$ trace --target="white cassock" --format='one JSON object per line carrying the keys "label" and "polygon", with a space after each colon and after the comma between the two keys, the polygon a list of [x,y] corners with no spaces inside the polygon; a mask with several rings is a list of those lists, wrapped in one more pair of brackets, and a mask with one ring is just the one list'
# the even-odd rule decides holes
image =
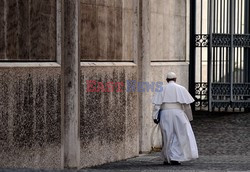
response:
{"label": "white cassock", "polygon": [[184,106],[189,106],[190,108],[190,103],[194,102],[194,100],[187,90],[182,86],[177,84],[173,81],[170,81],[168,84],[163,86],[162,92],[156,93],[153,99],[154,108],[153,113],[153,119],[157,119],[159,109],[162,109],[161,114],[160,125],[163,139],[162,156],[164,159],[164,161],[178,161],[180,162],[187,161],[198,158],[198,150],[194,134],[189,120],[183,109]]}

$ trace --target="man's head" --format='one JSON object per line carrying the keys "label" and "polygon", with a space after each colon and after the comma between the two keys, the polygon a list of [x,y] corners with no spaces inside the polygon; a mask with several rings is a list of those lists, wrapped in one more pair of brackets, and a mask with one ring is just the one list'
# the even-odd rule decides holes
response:
{"label": "man's head", "polygon": [[167,75],[167,79],[166,77],[167,82],[173,81],[176,82],[176,78],[177,78],[176,74],[173,72],[169,72]]}

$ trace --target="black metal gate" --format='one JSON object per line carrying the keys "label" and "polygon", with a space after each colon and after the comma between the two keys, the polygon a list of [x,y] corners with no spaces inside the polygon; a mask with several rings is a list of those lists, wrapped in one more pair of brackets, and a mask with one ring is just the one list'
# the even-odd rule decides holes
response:
{"label": "black metal gate", "polygon": [[195,109],[198,110],[219,111],[246,111],[250,106],[250,39],[250,29],[249,25],[250,21],[250,0],[191,0],[190,9],[191,13],[190,28],[190,81],[189,88],[191,93],[195,98]]}

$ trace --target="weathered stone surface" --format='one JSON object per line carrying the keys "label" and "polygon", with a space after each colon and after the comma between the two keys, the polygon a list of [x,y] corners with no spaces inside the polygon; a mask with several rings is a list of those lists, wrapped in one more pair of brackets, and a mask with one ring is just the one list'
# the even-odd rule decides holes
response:
{"label": "weathered stone surface", "polygon": [[[137,59],[138,55],[137,53],[138,49],[137,47],[138,45],[138,33],[136,32],[138,25],[137,23],[138,21],[137,15],[135,15],[134,9],[126,9],[124,6],[123,11],[122,32],[123,30],[122,37],[122,55],[123,59],[128,59],[133,60]],[[134,7],[135,9],[137,8],[135,7]]]}
{"label": "weathered stone surface", "polygon": [[80,136],[79,132],[80,122],[80,67],[79,44],[79,19],[80,13],[79,9],[80,1],[78,0],[64,0],[64,18],[63,22],[64,34],[63,54],[61,67],[62,87],[62,116],[63,120],[61,121],[63,130],[62,131],[63,139],[62,144],[63,158],[63,162],[62,164],[64,168],[79,168],[80,162]]}
{"label": "weathered stone surface", "polygon": [[[0,167],[17,167],[48,168],[61,168],[61,105],[61,89],[60,68],[47,67],[27,68],[16,67],[12,68],[2,67],[0,71]],[[113,66],[101,66],[97,67],[89,66],[82,67],[81,76],[81,104],[80,127],[81,149],[81,166],[87,166],[101,164],[106,162],[115,161],[135,156],[139,154],[138,130],[138,98],[136,92],[127,93],[124,85],[122,92],[104,93],[86,93],[86,80],[94,80],[106,82],[112,81],[125,83],[128,80],[136,80],[137,66],[133,65],[128,66],[124,65],[118,66]]]}
{"label": "weathered stone surface", "polygon": [[[175,0],[143,0],[141,3],[142,14],[140,14],[142,17],[142,40],[141,57],[139,54],[138,63],[139,78],[144,81],[152,81],[154,82],[161,81],[165,83],[165,77],[167,72],[172,71],[176,72],[178,76],[178,82],[185,86],[188,86],[188,64],[180,61],[187,61],[186,40],[186,30],[187,26],[186,21],[186,1]],[[154,95],[145,93],[139,98],[140,105],[140,109],[139,113],[140,117],[140,151],[147,152],[151,150],[151,140],[153,123],[151,118],[152,106],[151,98]],[[159,61],[159,63],[154,63],[155,61]],[[176,61],[173,63],[168,61]]]}
{"label": "weathered stone surface", "polygon": [[55,61],[56,47],[56,0],[31,1],[27,0],[0,0],[0,29],[0,59],[4,60],[31,61],[37,60],[38,61]]}
{"label": "weathered stone surface", "polygon": [[6,35],[5,30],[5,21],[4,10],[5,2],[4,0],[0,0],[0,59],[4,59],[5,57],[5,33]]}
{"label": "weathered stone surface", "polygon": [[[137,48],[134,44],[134,39],[132,39],[136,37],[136,31],[132,29],[138,23],[134,19],[137,15],[137,13],[133,11],[133,7],[134,3],[133,1],[124,2],[121,0],[112,1],[114,0],[100,0],[96,1],[86,0],[82,0],[81,3],[81,60],[86,61],[132,61],[135,57],[133,53]],[[131,21],[128,24],[128,19]]]}
{"label": "weathered stone surface", "polygon": [[186,18],[181,16],[171,16],[165,15],[164,25],[165,31],[163,35],[163,39],[165,40],[164,46],[165,44],[163,51],[163,58],[167,60],[178,61],[184,61],[187,59],[186,54]]}
{"label": "weathered stone surface", "polygon": [[[150,13],[151,5],[150,0],[145,0],[140,2],[140,14],[142,17],[141,26],[139,30],[141,30],[141,39],[140,48],[138,58],[138,77],[141,82],[150,82],[151,80],[151,53],[152,49],[151,44],[151,35],[152,31],[150,27],[151,25],[151,11]],[[140,92],[139,95],[139,122],[140,132],[139,136],[140,152],[147,152],[151,151],[151,143],[150,139],[151,133],[150,134],[151,127],[150,129],[152,119],[150,110],[151,104],[151,93],[149,92]]]}
{"label": "weathered stone surface", "polygon": [[[81,105],[80,128],[81,150],[81,166],[89,166],[122,159],[137,155],[139,151],[139,144],[145,143],[143,151],[150,151],[150,143],[152,122],[151,117],[151,97],[142,93],[140,101],[138,93],[115,92],[111,93],[86,93],[86,80],[109,81],[122,81],[139,79],[143,81],[165,81],[165,74],[170,70],[176,72],[178,76],[178,82],[187,87],[188,81],[188,65],[183,63],[150,63],[150,60],[157,61],[182,61],[186,60],[186,3],[179,0],[148,0],[148,8],[144,8],[143,21],[139,21],[139,0],[81,0],[81,19],[80,52],[81,60],[92,61],[135,61],[137,65],[115,65],[105,66],[106,62],[98,66],[83,66],[81,73]],[[61,157],[61,130],[60,103],[61,99],[59,69],[47,68],[1,68],[0,99],[1,114],[0,131],[0,153],[1,163],[7,167],[11,166],[26,167],[60,167]],[[50,60],[55,60],[55,14],[55,0],[32,1],[6,0],[8,9],[12,10],[5,15],[9,21],[6,26],[9,33],[0,31],[0,38],[7,36],[7,47],[0,39],[0,58],[3,59],[5,53],[14,60],[20,57],[24,58],[28,57],[33,60],[39,59]],[[138,42],[140,27],[143,22],[143,38],[142,42],[144,46],[140,57]],[[0,28],[5,18],[0,15]],[[0,1],[0,10],[4,2]],[[17,15],[21,16],[19,21]],[[138,114],[142,116],[140,120]],[[141,139],[139,143],[139,134]],[[6,52],[2,51],[7,48]]]}
{"label": "weathered stone surface", "polygon": [[30,6],[30,58],[33,59],[40,60],[55,61],[56,59],[56,5],[56,0],[45,0],[41,1],[31,1]]}
{"label": "weathered stone surface", "polygon": [[188,76],[189,64],[185,62],[153,62],[151,63],[152,69],[152,81],[156,82],[159,81],[164,83],[165,85],[166,83],[166,76],[168,72],[175,72],[177,76],[177,83],[183,86],[188,89],[188,80],[189,80]]}
{"label": "weathered stone surface", "polygon": [[14,167],[53,168],[59,168],[61,163],[60,157],[61,129],[60,102],[60,69],[52,68],[48,69],[44,68],[1,68],[0,75],[0,122],[0,167]]}
{"label": "weathered stone surface", "polygon": [[88,5],[81,3],[81,29],[82,27],[81,36],[81,58],[83,56],[90,59],[96,59],[98,55],[98,51],[96,51],[98,47],[98,43],[97,28],[96,23],[97,15],[96,11],[97,11],[95,4],[93,5],[88,4]]}
{"label": "weathered stone surface", "polygon": [[133,10],[135,6],[135,3],[138,3],[138,1],[132,0],[122,0],[123,8],[129,10]]}
{"label": "weathered stone surface", "polygon": [[117,86],[115,86],[114,92],[87,92],[87,80],[93,80],[97,82],[102,82],[105,84],[108,82],[121,82],[126,84],[126,80],[136,80],[136,67],[118,67],[113,66],[107,67],[89,67],[84,68],[82,71],[81,82],[81,116],[80,127],[81,149],[81,166],[85,166],[96,165],[135,156],[139,154],[138,145],[138,117],[137,112],[138,108],[137,99],[137,93],[135,92],[127,93],[125,84],[122,88],[121,92],[117,92]]}
{"label": "weathered stone surface", "polygon": [[30,43],[30,34],[26,34],[30,32],[29,29],[30,23],[29,18],[30,20],[30,10],[29,12],[30,5],[28,0],[22,0],[18,2],[18,6],[19,10],[17,14],[18,28],[17,27],[18,33],[18,49],[19,53],[16,58],[19,59],[25,59],[28,57],[30,57],[29,53]]}
{"label": "weathered stone surface", "polygon": [[[167,49],[169,50],[168,45],[166,42],[167,41],[164,37],[164,35],[166,31],[164,25],[164,23],[166,19],[163,14],[153,13],[151,13],[151,17],[150,40],[150,44],[151,50],[150,54],[151,56],[151,60],[162,59],[163,59],[164,54],[164,50]],[[171,39],[172,34],[171,36],[167,39]]]}
{"label": "weathered stone surface", "polygon": [[10,57],[10,59],[17,59],[18,54],[17,53],[16,48],[18,43],[16,42],[19,40],[15,39],[18,37],[18,25],[17,16],[18,18],[17,9],[17,5],[16,1],[13,0],[9,0],[11,1],[6,2],[6,7],[5,5],[6,11],[6,21],[5,25],[7,25],[6,34],[5,32],[6,36],[6,57]]}
{"label": "weathered stone surface", "polygon": [[186,1],[180,0],[175,0],[177,1],[171,0],[172,1],[166,0],[150,0],[151,4],[150,10],[151,12],[151,20],[150,24],[151,40],[150,47],[151,45],[151,57],[152,61],[182,61],[186,60],[186,27],[188,27],[186,21]]}

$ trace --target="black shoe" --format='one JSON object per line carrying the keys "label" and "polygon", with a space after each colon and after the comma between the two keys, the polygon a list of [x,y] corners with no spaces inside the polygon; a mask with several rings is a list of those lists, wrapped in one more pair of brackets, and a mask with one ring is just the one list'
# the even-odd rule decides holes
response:
{"label": "black shoe", "polygon": [[164,160],[163,165],[171,165],[169,162],[165,161]]}
{"label": "black shoe", "polygon": [[177,161],[170,161],[170,164],[173,165],[181,165],[181,163]]}

